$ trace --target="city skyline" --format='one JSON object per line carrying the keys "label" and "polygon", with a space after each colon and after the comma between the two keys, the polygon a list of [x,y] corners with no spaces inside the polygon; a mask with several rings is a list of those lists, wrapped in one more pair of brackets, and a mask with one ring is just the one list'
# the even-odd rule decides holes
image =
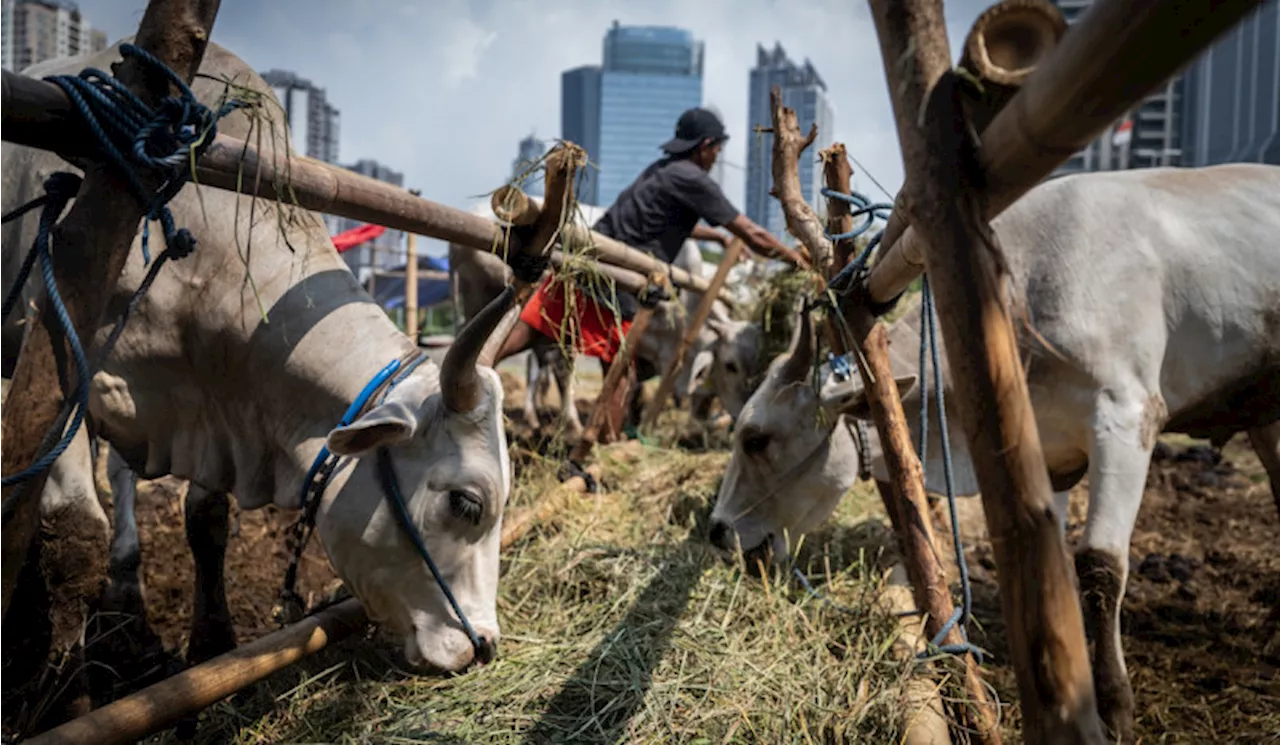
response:
{"label": "city skyline", "polygon": [[17,72],[34,64],[54,58],[100,52],[108,46],[106,32],[94,27],[89,19],[82,14],[77,4],[71,0],[3,0],[1,52],[3,69]]}
{"label": "city skyline", "polygon": [[[838,115],[831,138],[846,145],[854,166],[854,188],[878,199],[896,191],[903,181],[902,163],[875,30],[866,6],[831,0],[796,0],[783,10],[776,0],[708,0],[695,4],[663,0],[562,0],[536,5],[444,0],[427,6],[393,0],[371,0],[368,9],[333,0],[280,0],[265,5],[223,7],[211,38],[256,69],[296,69],[326,88],[329,97],[343,112],[339,151],[373,158],[402,170],[406,184],[421,188],[424,197],[461,209],[471,209],[476,200],[509,178],[515,144],[532,129],[549,135],[560,131],[560,73],[599,59],[601,34],[615,18],[628,25],[672,25],[689,29],[704,43],[704,102],[715,101],[732,135],[724,150],[724,190],[740,208],[746,180],[748,86],[743,85],[744,72],[754,64],[757,42],[778,42],[796,58],[809,58],[825,79]],[[112,43],[135,32],[147,0],[97,0],[84,11]],[[973,20],[989,4],[984,0],[956,0],[945,5],[950,49],[956,55]],[[443,254],[444,243],[425,239],[418,249]]]}

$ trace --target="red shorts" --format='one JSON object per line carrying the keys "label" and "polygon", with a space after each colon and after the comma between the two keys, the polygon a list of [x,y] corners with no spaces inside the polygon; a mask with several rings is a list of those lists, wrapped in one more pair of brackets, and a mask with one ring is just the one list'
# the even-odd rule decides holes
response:
{"label": "red shorts", "polygon": [[537,331],[559,342],[564,331],[576,336],[574,347],[582,354],[600,359],[606,370],[621,349],[622,341],[631,325],[630,321],[617,318],[614,313],[574,287],[574,304],[572,311],[576,317],[576,323],[565,323],[565,281],[547,277],[524,306],[519,319]]}

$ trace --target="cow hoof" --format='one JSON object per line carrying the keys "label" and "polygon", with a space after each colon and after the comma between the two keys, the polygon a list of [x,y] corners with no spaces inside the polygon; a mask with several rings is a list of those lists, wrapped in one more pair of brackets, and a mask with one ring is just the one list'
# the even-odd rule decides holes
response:
{"label": "cow hoof", "polygon": [[560,482],[563,483],[574,477],[578,477],[582,478],[586,486],[587,493],[597,493],[598,489],[598,483],[593,475],[592,475],[577,464],[570,460],[562,464],[557,475]]}

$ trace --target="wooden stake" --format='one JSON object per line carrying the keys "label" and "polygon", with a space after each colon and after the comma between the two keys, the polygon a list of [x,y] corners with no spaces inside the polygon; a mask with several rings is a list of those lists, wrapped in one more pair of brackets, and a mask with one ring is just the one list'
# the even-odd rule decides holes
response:
{"label": "wooden stake", "polygon": [[[888,356],[888,335],[886,327],[859,307],[845,316],[845,324],[852,332],[866,366],[858,365],[890,476],[891,488],[880,487],[883,502],[898,535],[905,566],[915,592],[916,607],[927,615],[926,628],[931,639],[936,636],[955,611],[944,566],[940,561],[920,463],[916,454]],[[995,745],[1001,742],[997,704],[991,700],[971,654],[961,656],[967,701],[957,707],[959,717],[982,744]],[[822,153],[826,187],[843,195],[849,193],[852,170],[843,144],[838,143]],[[837,199],[828,200],[828,232],[834,236],[852,231],[854,225],[847,203]],[[852,238],[836,242],[836,256],[851,256],[854,250]],[[831,334],[834,353],[840,354],[850,351],[842,334]],[[964,640],[957,627],[943,640],[947,644],[960,644]]]}
{"label": "wooden stake", "polygon": [[416,236],[412,233],[406,233],[406,242],[405,298],[404,303],[406,314],[406,334],[417,344],[419,336],[418,310],[418,264],[416,246]]}
{"label": "wooden stake", "polygon": [[906,166],[913,222],[927,239],[926,259],[956,393],[954,397],[975,467],[995,552],[1003,607],[1018,681],[1027,742],[1103,743],[1075,583],[1054,515],[1049,481],[1013,331],[1001,289],[1003,279],[993,235],[982,214],[972,214],[982,196],[966,193],[963,180],[977,177],[964,164],[978,162],[958,133],[949,77],[938,86],[947,98],[933,97],[928,108],[933,118],[924,132],[917,124],[922,102],[947,68],[949,54],[941,0],[871,0]]}
{"label": "wooden stake", "polygon": [[[108,300],[127,259],[145,210],[125,184],[107,167],[92,161],[87,163],[77,199],[52,234],[54,272],[58,288],[77,335],[86,346],[101,324]],[[71,395],[77,384],[70,349],[46,299],[41,301],[39,322],[31,325],[11,382],[23,405],[11,407],[3,420],[3,472],[14,475],[34,462],[41,441],[54,424],[65,397]],[[151,0],[144,14],[134,44],[153,54],[188,83],[200,65],[219,5],[219,0]],[[3,517],[3,608],[0,613],[6,616],[13,590],[39,524],[39,502],[47,474],[2,490],[7,509]],[[112,66],[117,78],[153,107],[171,93],[168,79],[149,70],[131,58]],[[142,184],[150,190],[159,187],[156,178],[141,174]]]}
{"label": "wooden stake", "polygon": [[724,284],[729,272],[737,262],[745,246],[740,239],[735,238],[725,249],[711,282],[709,292],[703,295],[692,318],[688,320],[686,329],[677,349],[676,355],[669,364],[662,378],[656,393],[646,409],[641,430],[650,431],[655,424],[665,404],[675,387],[676,379],[685,367],[688,352],[697,338],[710,314],[716,298]]}

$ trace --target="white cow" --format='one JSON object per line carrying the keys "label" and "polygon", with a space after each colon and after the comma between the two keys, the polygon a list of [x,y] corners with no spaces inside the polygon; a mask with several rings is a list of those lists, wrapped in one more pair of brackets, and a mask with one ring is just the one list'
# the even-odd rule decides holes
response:
{"label": "white cow", "polygon": [[[1088,473],[1090,492],[1088,519],[1076,562],[1094,655],[1093,665],[1101,714],[1114,735],[1132,739],[1132,695],[1121,650],[1118,613],[1128,571],[1128,550],[1152,451],[1161,432],[1180,432],[1222,443],[1235,432],[1247,431],[1280,496],[1280,166],[1238,164],[1196,169],[1154,169],[1067,176],[1036,187],[993,222],[1010,265],[1012,294],[1025,297],[1030,325],[1056,352],[1019,327],[1030,394],[1061,521],[1069,488]],[[770,547],[781,556],[784,532],[793,540],[825,520],[859,473],[858,450],[843,418],[868,416],[860,381],[840,383],[828,378],[818,393],[809,384],[813,338],[807,318],[800,323],[791,354],[777,359],[741,414],[730,461],[712,516],[712,539],[721,546]],[[896,372],[917,369],[919,306],[890,328],[890,355]],[[949,414],[958,494],[973,495],[978,488],[956,415]],[[926,487],[934,493],[944,492],[935,407],[931,405]],[[921,400],[915,374],[898,380],[914,442]],[[889,478],[878,448],[872,469],[878,482]]]}
{"label": "white cow", "polygon": [[[474,361],[501,312],[477,316],[459,335],[441,366],[425,361],[347,426],[336,425],[374,374],[394,360],[413,360],[420,351],[394,325],[345,268],[317,214],[189,184],[170,205],[177,224],[189,228],[199,242],[194,255],[164,267],[103,369],[92,381],[90,411],[96,427],[138,474],[151,479],[168,473],[192,482],[184,509],[199,578],[190,659],[200,661],[234,643],[221,575],[227,532],[226,494],[233,494],[243,510],[273,504],[293,512],[299,503],[306,474],[323,445],[342,457],[322,498],[317,532],[337,572],[371,615],[403,638],[406,658],[413,665],[456,671],[493,654],[499,633],[496,605],[501,517],[510,489],[510,468],[502,420],[502,391],[497,374]],[[5,212],[35,197],[48,174],[70,168],[55,155],[4,143],[3,204]],[[384,494],[374,456],[383,447],[390,453],[412,522],[481,642],[474,646]],[[192,89],[206,105],[215,106],[227,77],[264,94],[280,111],[269,87],[241,59],[211,42]],[[220,132],[262,143],[267,152],[285,153],[284,130],[237,112],[220,121]],[[32,242],[38,214],[4,225],[5,279]],[[33,77],[107,67],[120,56],[115,46],[97,55],[46,62],[26,71]],[[137,243],[113,292],[109,324],[146,272]],[[55,491],[65,476],[88,473],[88,460],[69,451],[53,475]],[[87,349],[91,357],[109,329],[102,328]],[[6,358],[17,356],[8,343],[22,335],[6,333]],[[152,228],[152,253],[159,254],[159,231]]]}

